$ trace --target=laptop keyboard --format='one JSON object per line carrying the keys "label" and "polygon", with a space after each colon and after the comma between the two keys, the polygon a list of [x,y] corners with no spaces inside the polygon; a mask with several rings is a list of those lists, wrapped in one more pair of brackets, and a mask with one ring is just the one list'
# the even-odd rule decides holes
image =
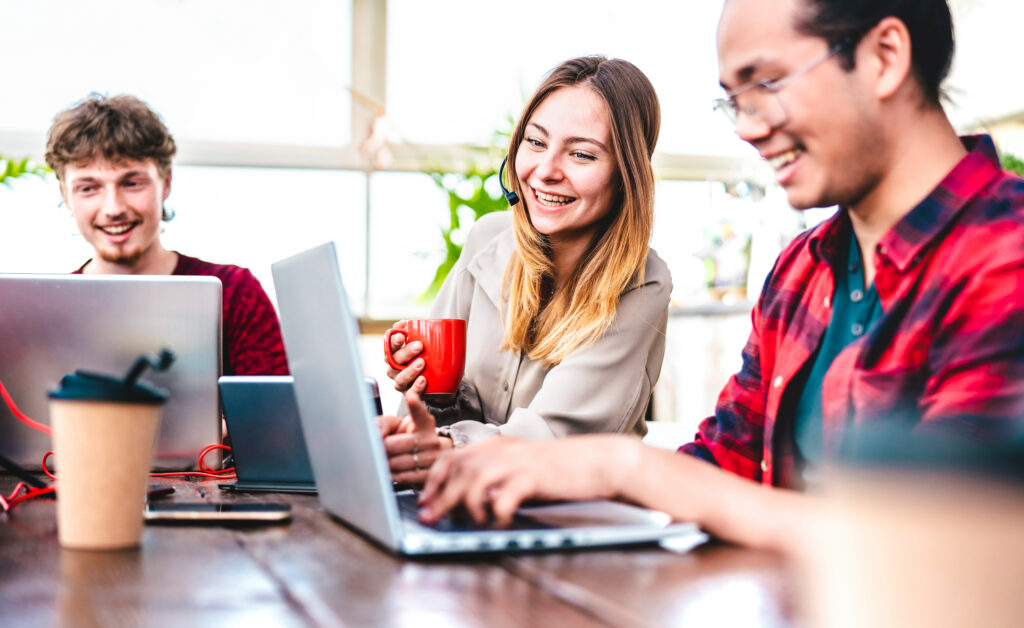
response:
{"label": "laptop keyboard", "polygon": [[[423,523],[418,520],[417,515],[419,509],[417,492],[408,491],[395,494],[403,518],[415,521],[421,525],[441,532],[468,532],[492,529],[498,529],[487,525],[481,526],[476,524],[468,513],[461,511],[455,511],[439,521],[432,524]],[[518,530],[533,530],[550,528],[526,517],[516,516],[509,527],[503,529]]]}

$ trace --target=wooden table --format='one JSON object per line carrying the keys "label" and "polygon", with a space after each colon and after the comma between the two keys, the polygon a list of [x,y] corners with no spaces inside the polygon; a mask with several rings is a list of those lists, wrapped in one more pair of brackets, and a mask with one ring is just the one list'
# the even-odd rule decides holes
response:
{"label": "wooden table", "polygon": [[[214,482],[171,481],[177,490],[168,500],[281,501],[292,504],[294,515],[291,525],[239,528],[208,526],[147,526],[139,551],[93,552],[62,550],[57,543],[54,501],[36,500],[19,505],[11,515],[0,514],[0,624],[9,626],[92,625],[215,626],[256,625],[451,626],[574,626],[583,625],[658,626],[662,625],[785,626],[793,624],[791,578],[777,557],[715,543],[681,555],[655,547],[474,558],[412,560],[395,557],[324,513],[315,497],[284,495],[234,495],[220,491]],[[11,477],[0,476],[0,488],[7,494],[15,484]]]}

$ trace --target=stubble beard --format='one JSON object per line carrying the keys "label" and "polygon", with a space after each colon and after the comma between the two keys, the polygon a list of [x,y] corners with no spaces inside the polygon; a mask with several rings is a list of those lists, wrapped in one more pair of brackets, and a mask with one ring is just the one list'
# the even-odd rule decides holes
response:
{"label": "stubble beard", "polygon": [[137,247],[133,250],[128,252],[117,250],[113,251],[105,250],[97,250],[98,257],[107,263],[130,268],[134,267],[142,258],[148,249],[141,247]]}

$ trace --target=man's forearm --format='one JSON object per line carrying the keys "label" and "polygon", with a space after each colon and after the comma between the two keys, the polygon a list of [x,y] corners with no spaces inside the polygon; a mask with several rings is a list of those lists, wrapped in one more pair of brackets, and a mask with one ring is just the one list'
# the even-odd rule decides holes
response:
{"label": "man's forearm", "polygon": [[810,525],[817,506],[815,498],[789,490],[766,487],[735,475],[689,455],[653,448],[637,443],[642,450],[630,452],[623,458],[629,461],[618,484],[618,492],[622,498],[665,512],[680,520],[695,521],[715,536],[742,545],[784,552],[792,541],[803,537],[803,530]]}

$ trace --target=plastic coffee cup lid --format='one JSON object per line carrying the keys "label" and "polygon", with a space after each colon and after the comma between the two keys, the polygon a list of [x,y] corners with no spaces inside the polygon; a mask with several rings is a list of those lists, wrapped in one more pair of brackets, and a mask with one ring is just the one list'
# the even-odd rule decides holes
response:
{"label": "plastic coffee cup lid", "polygon": [[107,375],[78,370],[63,377],[59,386],[48,393],[49,399],[62,400],[99,401],[153,405],[162,405],[167,401],[168,391],[137,380],[147,367],[162,371],[168,369],[175,359],[169,350],[164,349],[158,357],[140,356],[122,379]]}
{"label": "plastic coffee cup lid", "polygon": [[127,387],[122,380],[109,376],[79,370],[62,378],[59,387],[50,391],[47,396],[51,399],[63,400],[100,401],[154,405],[161,405],[166,402],[168,395],[167,391],[138,381]]}

